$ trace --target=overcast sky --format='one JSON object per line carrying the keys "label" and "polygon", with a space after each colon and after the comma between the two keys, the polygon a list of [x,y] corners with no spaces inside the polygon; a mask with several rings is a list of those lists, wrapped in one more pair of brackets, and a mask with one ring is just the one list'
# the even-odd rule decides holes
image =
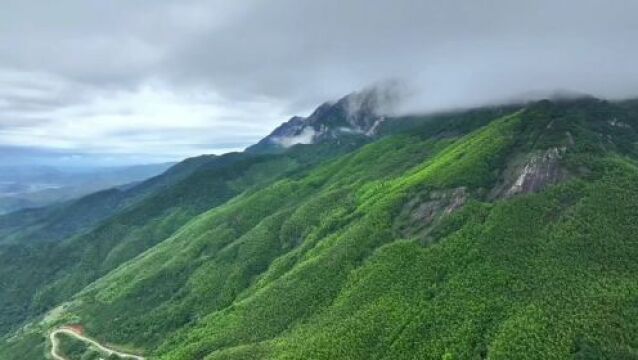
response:
{"label": "overcast sky", "polygon": [[203,153],[219,153],[243,148],[265,135],[275,126],[295,114],[305,115],[320,103],[385,79],[403,79],[415,95],[404,104],[405,111],[426,111],[500,101],[545,91],[570,90],[611,98],[638,96],[638,0],[543,0],[527,1],[505,0],[329,0],[315,1],[293,0],[190,1],[140,0],[3,0],[0,15],[0,162],[27,162],[34,158],[52,162],[112,164],[172,160]]}

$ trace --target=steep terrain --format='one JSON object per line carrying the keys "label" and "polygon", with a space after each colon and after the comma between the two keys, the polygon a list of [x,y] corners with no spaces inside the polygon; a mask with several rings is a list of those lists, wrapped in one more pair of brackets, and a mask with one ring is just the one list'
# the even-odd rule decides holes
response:
{"label": "steep terrain", "polygon": [[[365,359],[369,358],[470,359],[638,359],[638,207],[638,133],[638,108],[634,102],[614,103],[589,98],[575,100],[490,108],[419,117],[387,118],[376,125],[351,113],[325,112],[326,116],[292,121],[317,130],[359,125],[360,132],[323,132],[310,143],[271,153],[273,147],[254,147],[250,152],[209,159],[187,175],[131,197],[95,222],[84,222],[79,233],[66,234],[52,242],[26,235],[9,220],[2,227],[0,278],[9,287],[1,286],[5,339],[0,344],[0,358],[39,359],[48,354],[47,333],[65,324],[83,324],[87,335],[103,344],[113,344],[152,359]],[[53,210],[21,220],[28,226],[43,229],[42,224],[61,212]],[[23,275],[45,263],[47,270]]]}
{"label": "steep terrain", "polygon": [[314,144],[348,135],[356,135],[364,137],[371,137],[377,134],[378,127],[387,119],[387,114],[393,107],[398,99],[398,90],[391,86],[378,86],[350,94],[333,103],[327,102],[320,106],[308,117],[295,116],[278,127],[270,134],[256,144],[248,148],[246,152],[273,152],[282,151],[296,144]]}
{"label": "steep terrain", "polygon": [[[309,158],[302,149],[286,155],[258,156],[238,154],[229,154],[219,157],[191,160],[166,174],[126,191],[114,190],[104,191],[54,209],[35,210],[8,215],[0,224],[6,224],[7,235],[0,242],[0,301],[0,331],[5,331],[28,317],[39,314],[66,299],[94,280],[164,239],[196,215],[229,199],[247,189],[285,174],[293,169],[300,169],[324,156],[328,157],[356,144],[347,144],[332,148]],[[13,226],[14,218],[23,218],[20,230]]]}

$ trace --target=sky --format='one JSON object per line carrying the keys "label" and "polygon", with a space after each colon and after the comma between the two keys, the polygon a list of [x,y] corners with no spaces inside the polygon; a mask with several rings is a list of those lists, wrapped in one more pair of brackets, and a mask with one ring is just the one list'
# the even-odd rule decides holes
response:
{"label": "sky", "polygon": [[318,105],[381,81],[398,80],[411,90],[400,108],[405,112],[425,112],[536,97],[556,91],[572,91],[612,99],[638,96],[638,1],[632,0],[445,0],[315,0],[109,0],[3,0],[0,19],[0,165],[30,163],[114,165],[178,160],[190,156],[239,150],[255,142],[293,115],[306,115]]}

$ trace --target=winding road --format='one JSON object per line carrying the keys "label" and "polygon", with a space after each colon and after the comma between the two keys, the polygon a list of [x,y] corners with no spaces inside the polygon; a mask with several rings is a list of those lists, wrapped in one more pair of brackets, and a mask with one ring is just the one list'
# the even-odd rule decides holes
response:
{"label": "winding road", "polygon": [[59,334],[64,334],[75,337],[77,339],[91,345],[104,353],[108,356],[114,354],[124,359],[145,360],[145,357],[121,352],[105,346],[92,339],[85,336],[70,328],[61,327],[49,333],[49,338],[52,344],[50,354],[54,360],[70,360],[59,353],[59,341],[55,336]]}

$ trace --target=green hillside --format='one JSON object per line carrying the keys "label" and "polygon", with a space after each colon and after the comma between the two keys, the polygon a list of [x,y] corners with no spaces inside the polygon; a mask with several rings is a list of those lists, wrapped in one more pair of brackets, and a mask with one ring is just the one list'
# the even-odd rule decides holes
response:
{"label": "green hillside", "polygon": [[15,327],[25,320],[51,309],[96,279],[169,236],[194,216],[224,202],[243,191],[286,174],[294,169],[300,170],[325,157],[330,157],[358,145],[357,140],[331,147],[310,158],[302,148],[285,155],[258,155],[228,154],[220,157],[193,159],[179,165],[161,177],[152,179],[132,189],[125,191],[115,189],[97,193],[59,207],[24,211],[0,217],[0,230],[8,232],[0,241],[0,328],[0,335]]}
{"label": "green hillside", "polygon": [[[48,354],[47,332],[63,324],[82,324],[90,338],[155,359],[596,359],[638,359],[638,148],[638,107],[635,102],[613,103],[592,99],[581,99],[392,119],[385,121],[374,139],[350,135],[313,145],[296,146],[276,154],[238,154],[195,160],[197,167],[170,181],[160,178],[140,187],[97,220],[86,221],[55,241],[42,241],[34,235],[46,224],[57,224],[49,213],[26,217],[27,231],[0,217],[0,231],[0,333],[6,334],[0,345],[1,359],[42,359]],[[60,339],[79,359],[91,356],[81,345]],[[64,221],[75,218],[50,210]]]}

